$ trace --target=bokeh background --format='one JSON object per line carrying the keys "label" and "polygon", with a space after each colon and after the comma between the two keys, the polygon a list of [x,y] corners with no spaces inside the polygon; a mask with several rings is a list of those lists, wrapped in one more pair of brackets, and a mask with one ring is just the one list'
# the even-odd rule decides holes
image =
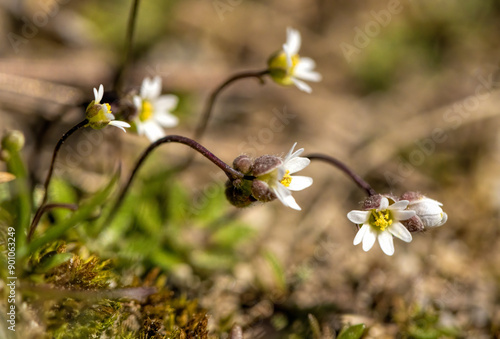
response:
{"label": "bokeh background", "polygon": [[[185,146],[172,144],[161,147],[147,162],[117,218],[106,227],[78,227],[64,236],[70,249],[113,261],[113,269],[123,286],[150,276],[179,295],[197,300],[208,315],[209,336],[226,338],[233,323],[242,326],[244,338],[333,338],[345,324],[366,324],[364,338],[490,338],[500,335],[500,249],[499,245],[500,177],[500,119],[499,62],[500,4],[497,0],[383,1],[314,1],[188,0],[180,1],[143,1],[140,5],[132,53],[132,63],[125,81],[127,89],[138,89],[144,76],[162,76],[164,93],[178,94],[181,103],[175,112],[181,123],[168,133],[192,136],[209,92],[235,72],[265,69],[268,57],[284,44],[287,26],[299,30],[302,36],[301,55],[313,58],[323,78],[310,95],[292,87],[281,87],[267,78],[264,85],[253,79],[242,80],[225,90],[219,98],[202,144],[228,163],[242,153],[254,156],[286,153],[295,141],[309,153],[321,152],[341,159],[382,193],[417,191],[442,202],[450,220],[442,227],[416,235],[410,244],[395,240],[396,255],[387,258],[377,246],[367,253],[351,244],[357,229],[345,218],[348,211],[358,208],[365,195],[343,173],[323,163],[313,163],[301,173],[315,178],[312,188],[294,194],[303,211],[290,210],[277,201],[240,210],[230,205],[223,196],[224,175],[199,155],[189,169],[172,177],[167,171],[191,154]],[[109,91],[125,55],[125,34],[131,1],[5,0],[0,1],[0,133],[19,128],[26,136],[24,155],[36,195],[47,172],[53,147],[62,134],[84,117],[84,107],[92,98],[92,88],[102,84]],[[62,147],[51,199],[76,203],[104,186],[121,161],[123,182],[143,149],[150,143],[143,137],[109,128],[99,131],[79,131]],[[47,330],[42,307],[36,312],[36,329],[23,328],[38,335]],[[37,232],[41,233],[55,220],[68,216],[66,211],[46,219]],[[319,325],[315,330],[308,314],[313,315]]]}

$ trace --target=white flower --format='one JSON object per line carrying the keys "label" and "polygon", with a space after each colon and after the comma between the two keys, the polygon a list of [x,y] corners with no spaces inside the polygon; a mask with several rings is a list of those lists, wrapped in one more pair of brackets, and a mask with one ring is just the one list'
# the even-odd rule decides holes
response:
{"label": "white flower", "polygon": [[309,177],[301,176],[292,176],[291,174],[295,173],[303,169],[309,165],[310,161],[308,158],[298,156],[303,153],[304,149],[302,148],[294,152],[293,151],[297,143],[295,143],[292,147],[279,166],[270,173],[267,181],[266,181],[269,187],[274,194],[284,205],[296,210],[302,210],[296,202],[292,195],[292,191],[300,191],[312,185],[313,179]]}
{"label": "white flower", "polygon": [[291,28],[287,28],[287,41],[283,46],[283,50],[270,59],[268,63],[271,77],[278,83],[282,85],[289,85],[293,84],[303,91],[309,93],[313,92],[311,88],[307,83],[301,80],[317,82],[322,79],[321,75],[313,70],[315,67],[315,63],[311,58],[305,57],[300,57],[298,53],[301,45],[301,38],[300,33],[296,30]]}
{"label": "white flower", "polygon": [[178,97],[174,95],[166,95],[160,96],[162,88],[162,79],[157,75],[154,79],[144,78],[141,88],[140,95],[133,96],[133,100],[138,112],[138,116],[134,121],[137,127],[137,131],[139,135],[145,134],[148,139],[153,142],[165,136],[166,135],[162,127],[175,127],[178,123],[178,118],[170,113],[174,109],[178,106]]}
{"label": "white flower", "polygon": [[420,198],[409,202],[407,209],[415,211],[417,216],[419,217],[425,227],[436,227],[441,226],[447,221],[448,217],[446,213],[442,209],[443,204],[435,200],[423,196]]}
{"label": "white flower", "polygon": [[405,210],[409,203],[407,200],[401,200],[390,205],[387,197],[381,197],[379,207],[367,211],[353,210],[347,214],[348,219],[355,224],[362,225],[355,237],[353,244],[357,245],[362,242],[362,247],[364,251],[370,250],[377,239],[383,252],[390,256],[394,254],[393,235],[406,242],[411,242],[412,238],[411,233],[398,221],[409,219],[417,213],[415,211]]}
{"label": "white flower", "polygon": [[87,108],[86,113],[86,117],[89,122],[86,126],[89,126],[95,129],[100,129],[108,125],[114,126],[126,132],[125,128],[129,128],[131,124],[121,121],[117,121],[111,111],[110,105],[107,103],[100,104],[101,99],[102,100],[104,92],[103,85],[101,84],[98,91],[96,88],[93,89],[94,93],[94,99]]}

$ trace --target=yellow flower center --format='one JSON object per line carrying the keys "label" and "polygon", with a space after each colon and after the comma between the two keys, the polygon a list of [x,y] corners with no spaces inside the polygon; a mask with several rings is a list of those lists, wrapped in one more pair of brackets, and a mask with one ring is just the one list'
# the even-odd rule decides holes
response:
{"label": "yellow flower center", "polygon": [[153,113],[153,105],[147,100],[142,100],[142,104],[141,111],[139,115],[139,120],[142,122],[149,120],[152,117]]}
{"label": "yellow flower center", "polygon": [[369,221],[371,225],[383,231],[389,226],[393,223],[390,213],[388,210],[380,211],[372,210]]}
{"label": "yellow flower center", "polygon": [[292,63],[291,67],[288,67],[286,55],[284,52],[280,52],[272,57],[268,62],[268,66],[270,71],[270,74],[274,81],[282,85],[289,85],[293,84],[291,77],[294,73],[294,69],[299,62],[300,58],[298,54],[292,56],[291,59]]}
{"label": "yellow flower center", "polygon": [[284,185],[285,187],[289,187],[290,184],[292,180],[292,178],[289,174],[290,172],[288,169],[285,174],[281,180],[280,179],[280,183]]}

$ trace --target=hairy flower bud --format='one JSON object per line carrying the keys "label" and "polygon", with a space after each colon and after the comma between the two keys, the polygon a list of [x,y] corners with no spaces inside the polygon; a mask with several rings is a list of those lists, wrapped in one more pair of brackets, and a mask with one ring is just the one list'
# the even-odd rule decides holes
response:
{"label": "hairy flower bud", "polygon": [[276,169],[283,164],[283,160],[275,156],[269,155],[265,155],[256,159],[252,167],[252,174],[256,177],[263,176],[270,173]]}
{"label": "hairy flower bud", "polygon": [[420,220],[423,227],[436,227],[441,226],[447,221],[448,215],[441,209],[443,204],[435,200],[429,198],[416,192],[405,192],[401,197],[401,199],[407,200],[410,202],[407,208],[409,210],[414,210],[416,213],[416,215]]}
{"label": "hairy flower bud", "polygon": [[237,179],[232,181],[228,180],[226,183],[225,195],[228,200],[233,206],[241,208],[250,206],[254,202],[256,201],[252,196],[248,188],[247,180]]}
{"label": "hairy flower bud", "polygon": [[252,181],[251,191],[253,196],[253,197],[259,201],[263,202],[267,202],[277,199],[276,195],[272,192],[267,183],[264,182],[256,179]]}
{"label": "hairy flower bud", "polygon": [[239,155],[233,162],[233,168],[237,170],[246,175],[249,174],[252,169],[253,164],[252,160],[249,156],[245,155]]}

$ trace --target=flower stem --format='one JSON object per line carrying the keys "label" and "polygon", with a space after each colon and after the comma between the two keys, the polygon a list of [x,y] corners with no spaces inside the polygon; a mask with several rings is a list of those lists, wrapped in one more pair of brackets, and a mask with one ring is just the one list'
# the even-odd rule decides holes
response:
{"label": "flower stem", "polygon": [[115,79],[114,87],[116,91],[120,94],[124,92],[123,83],[124,79],[130,63],[132,51],[133,37],[136,25],[138,9],[140,0],[133,0],[128,20],[125,44],[124,58],[118,74]]}
{"label": "flower stem", "polygon": [[245,178],[244,174],[234,169],[221,160],[199,143],[189,138],[177,135],[168,135],[152,143],[142,154],[135,166],[127,182],[121,191],[117,200],[108,218],[108,222],[119,208],[136,174],[147,157],[153,150],[162,144],[174,142],[183,144],[188,146],[200,153],[224,171],[230,180]]}
{"label": "flower stem", "polygon": [[[79,129],[85,126],[89,121],[86,119],[84,119],[65,133],[59,140],[56,145],[54,149],[50,166],[49,171],[45,180],[44,185],[44,195],[40,205],[36,212],[29,229],[29,234],[33,233],[39,220],[46,209],[44,207],[47,201],[48,197],[48,189],[52,176],[55,164],[56,158],[61,147],[67,139],[70,136]],[[29,242],[29,235],[28,240]]]}
{"label": "flower stem", "polygon": [[361,188],[366,191],[369,197],[378,194],[371,186],[358,175],[355,173],[342,162],[332,157],[327,155],[320,154],[314,153],[316,154],[311,154],[304,156],[312,160],[320,160],[328,163],[336,167],[345,173]]}
{"label": "flower stem", "polygon": [[209,119],[211,115],[215,102],[221,91],[232,83],[237,81],[241,79],[250,78],[256,78],[263,83],[263,76],[269,74],[269,70],[267,68],[266,70],[256,71],[251,71],[238,73],[234,75],[229,78],[224,82],[217,87],[211,94],[206,104],[200,121],[195,131],[194,139],[201,140],[207,127]]}
{"label": "flower stem", "polygon": [[50,204],[40,205],[40,212],[36,214],[30,226],[27,237],[27,239],[29,242],[31,238],[42,215],[46,212],[55,208],[63,208],[75,211],[78,209],[78,206],[74,204],[56,203],[54,203]]}

